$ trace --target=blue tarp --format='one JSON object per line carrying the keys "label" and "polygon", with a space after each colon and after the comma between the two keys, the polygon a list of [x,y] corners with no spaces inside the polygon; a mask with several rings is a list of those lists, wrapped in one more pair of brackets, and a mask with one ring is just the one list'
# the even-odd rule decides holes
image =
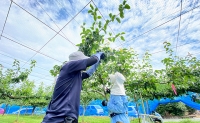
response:
{"label": "blue tarp", "polygon": [[[193,101],[192,97],[195,93],[190,92],[188,95],[178,96],[180,97],[175,97],[174,99],[164,98],[163,98],[159,100],[156,99],[152,100],[144,101],[144,105],[146,113],[147,114],[151,114],[151,112],[156,110],[156,109],[160,104],[164,104],[178,102],[182,102],[186,105],[190,107],[195,109],[200,110],[200,104]],[[104,112],[103,116],[108,116],[109,114],[108,110],[106,106],[102,106],[101,102],[103,101],[101,100],[95,100],[90,103],[90,105],[99,105],[103,108]],[[141,114],[145,113],[144,112],[142,104],[142,101],[140,100],[136,103],[140,105],[137,107],[135,102],[129,102],[129,106],[135,106],[137,111]],[[19,110],[20,107],[15,105],[13,106],[9,106],[7,110],[6,109],[6,114],[10,114],[15,111]],[[24,106],[21,108],[31,108],[31,106]],[[5,105],[3,105],[0,107],[5,108]]]}
{"label": "blue tarp", "polygon": [[[5,113],[7,114],[11,114],[19,110],[20,108],[20,106],[16,105],[8,105]],[[36,107],[35,109],[35,113],[37,111],[46,111],[46,108],[42,108],[42,110],[40,107]],[[29,109],[34,108],[31,106],[21,106],[21,109]],[[5,109],[6,107],[5,103],[4,105],[3,103],[0,107]],[[32,110],[30,110],[30,111],[31,111]]]}
{"label": "blue tarp", "polygon": [[183,96],[176,97],[173,99],[165,98],[161,98],[163,99],[157,100],[155,99],[151,101],[152,100],[148,100],[149,109],[148,113],[149,111],[149,113],[156,110],[157,106],[161,105],[159,104],[164,104],[177,102],[181,102],[188,106],[197,110],[200,110],[200,104],[193,101],[192,96],[192,95],[196,93],[192,93],[192,92],[187,95],[183,95]]}

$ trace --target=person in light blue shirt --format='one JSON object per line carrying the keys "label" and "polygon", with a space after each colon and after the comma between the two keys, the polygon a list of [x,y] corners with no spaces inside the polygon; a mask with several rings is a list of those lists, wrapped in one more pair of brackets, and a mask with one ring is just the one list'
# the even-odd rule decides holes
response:
{"label": "person in light blue shirt", "polygon": [[109,76],[111,83],[110,97],[109,101],[102,101],[102,105],[107,107],[110,113],[111,121],[111,123],[130,123],[130,121],[127,112],[128,114],[128,102],[127,97],[125,93],[124,82],[125,82],[125,78],[121,73],[117,72],[114,74],[110,74]]}

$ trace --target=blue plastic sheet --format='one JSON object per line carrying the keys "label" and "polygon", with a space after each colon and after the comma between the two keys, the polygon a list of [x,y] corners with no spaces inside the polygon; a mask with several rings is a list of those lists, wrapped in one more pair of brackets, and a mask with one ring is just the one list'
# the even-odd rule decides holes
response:
{"label": "blue plastic sheet", "polygon": [[[137,102],[138,106],[137,104],[136,106],[136,102],[129,102],[128,106],[134,106],[136,110],[139,114],[145,114],[143,113],[150,114],[151,114],[151,112],[156,110],[157,107],[161,104],[173,103],[178,102],[182,102],[186,105],[197,110],[200,110],[200,104],[195,102],[194,101],[192,97],[196,93],[190,92],[186,95],[185,95],[173,98],[174,99],[164,98],[163,98],[159,100],[155,99],[153,100],[143,101],[145,109],[145,113],[142,105],[142,101],[140,100]],[[103,101],[101,100],[94,100],[88,105],[98,105],[102,107],[104,112],[102,115],[102,113],[99,115],[108,116],[109,116],[109,112],[108,111],[107,106],[102,106],[101,102]],[[12,114],[15,111],[19,110],[21,108],[18,106],[14,105],[12,106],[8,106],[6,112],[4,113],[8,114]],[[96,115],[95,113],[96,111],[91,110],[88,112],[86,112],[86,115]],[[31,106],[22,106],[22,108],[31,108]],[[2,104],[1,107],[4,108],[5,108],[5,104]],[[80,114],[82,110],[80,105],[80,112]]]}
{"label": "blue plastic sheet", "polygon": [[148,101],[149,105],[150,108],[149,109],[150,114],[151,112],[156,110],[157,106],[159,106],[161,104],[173,103],[177,102],[181,102],[188,106],[197,110],[200,110],[200,104],[193,101],[192,96],[192,95],[196,94],[191,92],[186,95],[181,96],[177,97],[173,98],[175,99],[163,98],[159,100],[154,99],[153,101],[150,100]]}

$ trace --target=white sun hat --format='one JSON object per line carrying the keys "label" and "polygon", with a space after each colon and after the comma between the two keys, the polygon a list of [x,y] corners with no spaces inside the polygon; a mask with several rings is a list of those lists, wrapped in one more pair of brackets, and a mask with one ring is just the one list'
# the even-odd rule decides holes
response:
{"label": "white sun hat", "polygon": [[111,94],[116,95],[127,95],[125,93],[125,89],[123,83],[124,83],[126,79],[125,78],[121,73],[117,72],[114,74],[109,74],[109,77],[112,84],[111,90]]}
{"label": "white sun hat", "polygon": [[108,75],[110,79],[110,82],[113,83],[115,82],[115,74],[110,74]]}
{"label": "white sun hat", "polygon": [[90,57],[84,55],[83,52],[79,51],[78,51],[71,53],[69,56],[69,61],[73,61],[77,60],[86,59]]}

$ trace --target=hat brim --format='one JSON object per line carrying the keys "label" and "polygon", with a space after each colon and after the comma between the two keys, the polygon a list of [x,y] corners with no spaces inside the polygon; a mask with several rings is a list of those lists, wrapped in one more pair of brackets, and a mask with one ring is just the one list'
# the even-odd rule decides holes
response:
{"label": "hat brim", "polygon": [[115,80],[115,75],[114,74],[110,74],[108,75],[111,81],[112,84]]}
{"label": "hat brim", "polygon": [[91,58],[89,57],[84,55],[83,57],[83,55],[80,57],[81,56],[70,58],[69,61],[72,61],[79,60]]}
{"label": "hat brim", "polygon": [[115,73],[116,79],[116,81],[120,81],[118,82],[122,83],[127,80],[125,78],[121,73],[117,72]]}

